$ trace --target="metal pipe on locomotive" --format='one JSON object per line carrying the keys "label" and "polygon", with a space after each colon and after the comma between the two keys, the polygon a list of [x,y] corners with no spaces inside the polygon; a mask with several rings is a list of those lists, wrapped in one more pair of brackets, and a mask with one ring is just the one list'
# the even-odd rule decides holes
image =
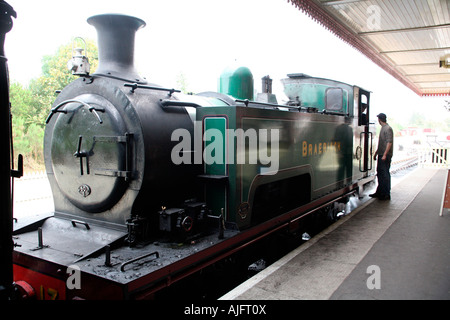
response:
{"label": "metal pipe on locomotive", "polygon": [[[25,281],[34,289],[49,286],[39,297],[48,298],[50,288],[62,298],[101,298],[130,299],[151,297],[162,288],[226,257],[273,232],[283,229],[295,230],[299,219],[331,205],[374,179],[371,158],[374,129],[367,121],[370,93],[358,87],[335,81],[293,73],[283,80],[288,102],[280,106],[271,92],[271,79],[263,78],[265,91],[253,101],[253,76],[247,68],[228,69],[221,77],[221,92],[210,92],[188,95],[150,83],[138,74],[134,66],[134,33],[146,24],[136,17],[108,14],[87,19],[98,31],[99,67],[91,76],[81,53],[71,67],[80,77],[60,92],[47,119],[44,142],[45,164],[53,194],[55,214],[15,229],[15,241],[19,246],[14,250],[15,279]],[[68,274],[64,271],[74,266],[81,278],[81,288],[68,288]],[[267,157],[276,155],[277,164],[268,163]],[[185,245],[173,248],[174,241]],[[181,129],[185,136],[173,135]],[[23,290],[31,297],[33,289]]]}

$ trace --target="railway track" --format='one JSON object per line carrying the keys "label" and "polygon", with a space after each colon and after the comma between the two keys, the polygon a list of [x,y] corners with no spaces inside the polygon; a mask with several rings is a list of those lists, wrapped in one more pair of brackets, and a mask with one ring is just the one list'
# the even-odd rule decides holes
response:
{"label": "railway track", "polygon": [[419,163],[419,156],[417,155],[412,155],[412,156],[401,158],[398,160],[392,162],[390,171],[392,175],[394,175],[404,170],[416,167]]}

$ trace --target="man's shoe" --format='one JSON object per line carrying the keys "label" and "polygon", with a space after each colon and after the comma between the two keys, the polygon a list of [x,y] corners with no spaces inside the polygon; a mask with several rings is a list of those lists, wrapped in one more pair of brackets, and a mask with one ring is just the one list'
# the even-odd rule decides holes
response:
{"label": "man's shoe", "polygon": [[391,199],[390,195],[386,195],[384,196],[379,196],[378,199],[381,200],[390,200]]}
{"label": "man's shoe", "polygon": [[378,197],[378,194],[376,193],[372,193],[374,194],[369,194],[369,197],[376,198]]}

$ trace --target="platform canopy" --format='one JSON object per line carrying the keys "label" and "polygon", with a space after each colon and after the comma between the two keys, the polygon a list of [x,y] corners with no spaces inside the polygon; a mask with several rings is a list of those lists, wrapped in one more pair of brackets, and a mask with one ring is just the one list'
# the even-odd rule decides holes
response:
{"label": "platform canopy", "polygon": [[420,96],[445,96],[450,95],[450,0],[287,0],[295,6],[342,39],[364,54],[370,59]]}

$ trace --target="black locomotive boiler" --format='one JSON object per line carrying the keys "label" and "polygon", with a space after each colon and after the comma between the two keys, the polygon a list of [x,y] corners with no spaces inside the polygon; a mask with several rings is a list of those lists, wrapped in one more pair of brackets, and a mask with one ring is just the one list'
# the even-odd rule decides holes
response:
{"label": "black locomotive boiler", "polygon": [[82,77],[62,90],[55,102],[47,121],[45,140],[46,169],[52,186],[56,212],[75,217],[103,222],[112,226],[123,226],[125,217],[129,217],[130,213],[140,215],[160,209],[161,204],[170,205],[193,196],[190,185],[192,176],[200,174],[200,166],[177,167],[171,160],[171,151],[174,144],[171,140],[171,134],[177,127],[193,131],[193,122],[183,108],[161,108],[160,101],[172,96],[174,92],[149,83],[136,72],[133,64],[135,32],[146,24],[142,20],[126,16],[104,15],[89,18],[88,22],[98,30],[99,40],[99,64],[97,72],[92,77]]}
{"label": "black locomotive boiler", "polygon": [[[332,210],[334,202],[360,189],[374,178],[371,163],[373,128],[364,120],[369,108],[369,91],[335,81],[294,74],[285,81],[289,103],[280,106],[271,100],[253,101],[251,96],[239,96],[229,85],[228,92],[185,95],[176,90],[149,83],[134,68],[134,41],[136,31],[145,26],[145,22],[135,17],[109,14],[91,17],[87,20],[98,31],[99,67],[93,75],[83,70],[84,56],[74,70],[81,76],[60,92],[48,116],[44,141],[45,164],[53,195],[55,212],[29,224],[15,226],[14,279],[26,296],[44,299],[54,298],[65,299],[142,299],[152,297],[161,289],[206,267],[279,230],[295,231],[300,218],[325,209]],[[266,130],[279,133],[276,145],[280,155],[275,169],[262,159],[239,162],[263,151],[261,142],[246,144],[236,133],[248,133],[252,130]],[[253,88],[253,79],[243,79],[239,74],[230,76],[230,82],[239,78],[240,86]],[[173,138],[173,133],[181,129],[193,139],[185,142]],[[212,143],[218,143],[224,149],[208,153]],[[211,139],[206,138],[206,132],[212,129],[216,136]],[[269,144],[264,146],[275,152],[275,141]],[[174,149],[178,158],[186,161],[174,161]],[[262,97],[272,97],[267,90]]]}

